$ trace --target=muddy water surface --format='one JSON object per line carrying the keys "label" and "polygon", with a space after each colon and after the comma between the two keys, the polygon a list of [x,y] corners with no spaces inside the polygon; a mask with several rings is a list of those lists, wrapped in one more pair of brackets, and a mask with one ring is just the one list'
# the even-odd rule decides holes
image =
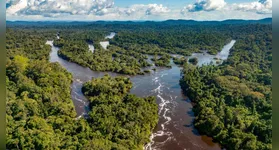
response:
{"label": "muddy water surface", "polygon": [[[171,63],[173,68],[157,68],[157,70],[146,75],[132,76],[130,78],[133,83],[133,87],[130,92],[141,97],[152,96],[156,96],[159,109],[159,122],[150,138],[151,142],[146,145],[144,149],[149,150],[158,149],[165,150],[219,150],[220,148],[219,144],[214,143],[210,137],[199,135],[193,125],[194,115],[192,109],[192,105],[189,99],[183,95],[179,85],[180,73],[181,68]],[[121,74],[109,72],[103,72],[93,71],[89,69],[67,61],[57,56],[58,49],[60,48],[53,46],[53,41],[47,41],[47,44],[52,45],[52,50],[50,54],[50,62],[57,62],[73,74],[73,79],[72,90],[71,94],[78,115],[77,118],[85,116],[89,110],[88,107],[88,102],[81,91],[82,84],[87,81],[91,80],[92,77],[101,77],[106,73],[112,76],[116,76]],[[229,52],[235,41],[232,41],[221,50],[227,52],[220,52],[217,56],[227,59]],[[203,56],[199,58],[199,65],[208,64],[215,56],[209,56],[210,58]],[[198,56],[194,54],[191,56]]]}

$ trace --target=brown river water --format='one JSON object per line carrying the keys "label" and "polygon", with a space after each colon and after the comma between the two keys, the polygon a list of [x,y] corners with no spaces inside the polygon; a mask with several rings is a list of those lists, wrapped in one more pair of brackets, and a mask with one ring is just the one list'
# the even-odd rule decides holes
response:
{"label": "brown river water", "polygon": [[[199,135],[198,131],[193,127],[194,115],[192,109],[192,105],[190,101],[182,92],[179,84],[180,74],[180,67],[171,62],[173,68],[159,68],[154,72],[145,75],[129,76],[133,84],[133,87],[130,92],[140,97],[153,96],[157,97],[157,103],[159,107],[159,121],[150,138],[151,142],[145,145],[144,149],[147,150],[221,150],[219,144],[212,142],[212,138]],[[81,66],[58,57],[57,53],[60,48],[53,46],[53,41],[47,41],[47,44],[51,45],[52,49],[50,56],[50,62],[57,62],[69,71],[73,76],[73,82],[71,87],[72,89],[71,94],[76,111],[78,116],[77,119],[86,115],[89,110],[87,100],[81,91],[82,84],[94,78],[101,77],[107,73],[112,76],[117,76],[121,74],[109,72],[103,72],[93,71],[88,68]],[[197,57],[200,63],[197,65],[207,64],[211,61],[214,61],[213,56],[211,55],[200,53],[196,53],[190,57]],[[226,60],[232,46],[233,46],[235,42],[233,39],[229,44],[225,45],[221,52],[215,56]]]}

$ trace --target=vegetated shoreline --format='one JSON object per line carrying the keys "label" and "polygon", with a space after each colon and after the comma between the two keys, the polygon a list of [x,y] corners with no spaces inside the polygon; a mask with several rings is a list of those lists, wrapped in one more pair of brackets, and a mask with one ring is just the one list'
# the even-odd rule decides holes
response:
{"label": "vegetated shoreline", "polygon": [[[139,149],[144,148],[145,144],[150,143],[149,138],[158,122],[158,105],[156,104],[155,97],[148,96],[146,97],[139,97],[133,94],[130,94],[130,90],[133,86],[131,81],[129,77],[121,76],[111,77],[106,73],[103,77],[95,78],[84,83],[81,90],[84,95],[89,101],[89,111],[84,118],[87,121],[93,123],[98,129],[98,126],[93,122],[98,122],[97,124],[103,124],[99,121],[103,119],[98,118],[98,116],[103,118],[105,113],[107,116],[110,112],[103,112],[107,110],[105,106],[109,107],[113,107],[118,108],[113,111],[116,112],[121,107],[121,111],[126,108],[122,105],[126,105],[130,107],[129,110],[133,105],[137,105],[136,109],[126,111],[130,111],[125,117],[133,115],[133,113],[138,113],[139,108],[147,109],[141,113],[146,116],[138,118],[145,118],[141,121],[146,123],[138,123],[132,126],[137,128],[138,132],[142,131],[144,134],[137,138],[142,138],[139,144],[128,148],[131,149]],[[128,123],[126,119],[122,120],[122,124]],[[107,130],[104,128],[112,128],[107,125],[101,130]],[[62,59],[68,61],[59,55],[57,56]],[[137,101],[141,101],[141,104],[137,104]],[[126,129],[123,127],[119,132]],[[101,112],[96,113],[96,109]],[[120,115],[114,116],[114,114],[109,114],[116,117]],[[153,108],[148,109],[150,105]],[[132,139],[132,141],[136,141],[136,139]],[[76,64],[80,65],[75,62],[71,62]],[[120,128],[119,123],[117,128]],[[81,118],[82,117],[78,117],[77,120]],[[111,121],[114,122],[120,122],[119,121]],[[110,117],[109,115],[104,118]],[[114,91],[120,91],[118,93]],[[153,115],[147,115],[151,113]],[[133,131],[130,128],[129,131]],[[84,66],[79,65],[83,68]],[[132,103],[134,100],[135,104]],[[153,117],[149,119],[149,117]],[[118,105],[120,106],[113,106]]]}
{"label": "vegetated shoreline", "polygon": [[[194,124],[200,133],[211,137],[216,141],[229,150],[238,149],[263,149],[267,150],[272,149],[271,140],[272,130],[271,119],[272,113],[270,112],[272,104],[271,89],[271,59],[270,55],[272,38],[270,30],[266,32],[250,33],[242,33],[236,44],[231,52],[227,61],[219,66],[207,66],[195,67],[189,64],[184,64],[180,81],[181,88],[184,92],[194,104],[194,109],[195,119]],[[249,55],[249,59],[245,59]],[[256,55],[260,55],[259,59]],[[240,61],[235,61],[239,59],[240,57]],[[260,43],[256,41],[261,41]]]}
{"label": "vegetated shoreline", "polygon": [[[87,64],[91,62],[85,63],[77,61],[73,58],[70,57],[66,54],[60,50],[59,52],[58,50],[58,55],[62,58],[66,60],[71,62],[76,63],[84,67],[89,67],[91,70],[96,71],[109,71],[125,75],[143,75],[146,73],[150,73],[146,71],[139,71],[142,69],[148,66],[150,67],[151,65],[152,64],[148,64],[147,66],[143,66],[139,68],[133,72],[122,70],[118,71],[109,69],[107,70],[98,70],[91,65],[89,65]],[[170,59],[172,59],[176,60],[176,58],[174,58],[171,56],[169,56],[174,54],[172,53],[167,53],[159,55],[158,56],[160,56],[161,57],[157,59],[157,53],[143,53],[141,54],[146,56],[146,54],[150,55],[154,54],[154,58],[151,59],[154,63],[156,67],[165,67],[170,68]],[[209,53],[207,54],[214,55],[215,55],[223,49],[221,48],[216,51],[216,53]],[[231,38],[228,38],[226,41],[225,45],[229,43],[230,43]],[[60,48],[64,47],[62,46],[60,46],[54,45]],[[173,53],[175,54],[179,54],[180,56],[180,53]],[[149,71],[153,69],[151,68],[148,69],[150,69]],[[186,57],[189,55],[185,56],[184,54],[184,57]],[[177,64],[180,64],[178,63],[174,62]],[[118,54],[120,53],[115,52]],[[189,59],[184,59],[187,60]],[[190,54],[189,56],[191,56]],[[181,63],[180,65],[182,65]],[[228,41],[230,42],[227,42]]]}
{"label": "vegetated shoreline", "polygon": [[[13,36],[18,37],[24,37],[26,31],[16,30],[17,32],[12,32],[10,36],[8,33],[8,38],[7,46],[9,50],[8,53],[8,61],[7,66],[9,66],[6,82],[9,87],[7,90],[9,94],[7,98],[8,106],[7,116],[8,120],[8,145],[11,149],[17,146],[33,148],[37,146],[46,148],[47,146],[68,147],[81,147],[87,145],[88,147],[93,146],[85,140],[79,141],[75,139],[83,139],[89,132],[85,127],[86,122],[81,122],[85,119],[80,119],[78,124],[74,124],[77,122],[68,122],[60,113],[68,111],[63,110],[69,106],[59,105],[61,112],[49,118],[48,114],[40,114],[36,118],[31,115],[39,113],[31,110],[35,107],[27,107],[32,102],[36,103],[41,101],[40,94],[45,95],[42,102],[53,101],[53,106],[55,106],[61,95],[53,98],[54,94],[40,89],[44,86],[58,86],[52,83],[60,84],[59,79],[50,77],[49,77],[47,72],[51,69],[57,68],[57,73],[62,72],[60,68],[52,65],[43,68],[47,69],[40,69],[42,66],[49,65],[46,61],[34,60],[35,59],[41,59],[45,60],[48,58],[46,46],[42,46],[44,37],[37,33],[33,35],[30,39],[13,38]],[[270,100],[269,85],[270,85],[272,76],[270,76],[269,69],[271,65],[272,55],[269,51],[269,44],[272,39],[269,32],[268,27],[258,25],[254,27],[263,28],[261,31],[267,32],[268,36],[256,35],[256,36],[248,32],[249,36],[247,39],[248,43],[244,43],[241,39],[242,47],[240,52],[236,50],[242,56],[240,60],[236,57],[234,62],[230,57],[227,63],[232,66],[227,66],[226,73],[232,76],[238,76],[234,78],[221,76],[216,82],[224,83],[230,81],[237,84],[239,80],[244,79],[248,81],[252,81],[256,84],[247,84],[254,93],[251,94],[261,101],[251,101],[250,104],[254,104],[251,110],[257,110],[251,113],[256,114],[252,125],[255,125],[255,129],[249,131],[252,135],[256,131],[259,135],[260,140],[263,141],[263,137],[267,136],[265,143],[269,143],[270,140],[268,131],[273,130],[268,125],[270,114],[266,111],[262,111],[261,116],[257,112],[262,107],[268,110],[270,107],[268,101]],[[42,134],[41,129],[47,129],[49,134],[44,136],[45,138],[38,141],[47,141],[38,143],[32,139],[29,138],[27,142],[23,138],[31,135],[34,136],[31,131]],[[240,137],[235,141],[252,141],[247,145],[252,149],[256,149],[255,147],[254,136],[245,136],[245,138]],[[25,72],[26,58],[14,57],[19,54],[30,58],[31,67],[27,65],[27,69],[35,72],[34,77],[32,72]],[[246,146],[248,142],[239,144],[238,142],[231,144],[230,143],[231,149],[239,149],[239,146]],[[252,49],[250,45],[245,48],[245,44],[249,44],[252,39],[258,39],[259,46],[256,44]],[[251,31],[256,31],[252,24],[252,27],[241,28],[238,30]],[[107,142],[101,139],[95,139],[93,143],[105,143]],[[62,139],[67,138],[68,143],[65,143],[54,136],[54,134],[58,136]],[[43,111],[47,112],[48,105],[41,104]],[[258,62],[257,60],[251,51],[261,56]],[[39,126],[34,126],[34,123],[42,123],[43,128],[36,128]],[[257,142],[256,146],[260,146],[262,148],[271,149],[267,146],[261,146],[261,143]],[[18,110],[14,108],[25,108],[24,112],[20,114]],[[71,136],[68,136],[68,133],[64,135],[64,129],[71,132]],[[240,119],[238,123],[243,126],[243,119]],[[13,74],[15,69],[19,69],[18,74]],[[55,81],[48,84],[44,82],[48,80]],[[240,110],[241,114],[247,113],[247,111]],[[251,118],[244,118],[244,120],[251,121]],[[82,130],[82,134],[74,132]],[[256,121],[260,116],[263,120]],[[14,75],[20,75],[17,80]],[[248,89],[244,86],[244,93]],[[237,61],[246,62],[243,64],[237,62]],[[66,124],[71,124],[70,129]],[[228,137],[235,140],[234,136]],[[27,31],[27,33],[33,33],[33,31]],[[28,126],[24,124],[24,122],[28,122]],[[235,34],[240,34],[237,30]],[[225,87],[225,89],[231,88],[233,87]],[[23,106],[21,102],[26,102]],[[20,145],[18,145],[17,140],[19,140]],[[267,103],[263,102],[266,98]],[[208,96],[203,96],[204,98],[208,98]],[[227,84],[230,85],[238,85],[236,84]],[[258,84],[263,85],[263,87],[259,86]],[[218,121],[217,117],[214,121]],[[54,122],[57,118],[58,122]],[[249,121],[247,125],[251,125]],[[18,125],[15,129],[14,125]],[[238,133],[239,135],[243,135],[242,133]],[[257,68],[259,64],[261,67]],[[63,90],[60,94],[65,92]],[[245,80],[242,81],[246,84]],[[247,93],[250,94],[251,90]],[[46,33],[43,33],[46,37]],[[256,79],[258,83],[254,81]],[[201,92],[198,89],[197,92]],[[17,119],[13,119],[14,116]],[[43,120],[49,120],[47,122]],[[221,124],[223,122],[217,122]],[[240,53],[245,52],[244,54]]]}
{"label": "vegetated shoreline", "polygon": [[[127,134],[126,140],[134,141],[138,141],[138,145],[127,147],[134,149],[139,149],[149,142],[149,137],[155,127],[158,123],[158,105],[156,104],[156,100],[154,96],[150,97],[152,96],[142,98],[130,93],[130,89],[132,88],[132,83],[129,78],[121,76],[114,77],[112,78],[107,74],[100,78],[94,78],[90,81],[84,83],[82,87],[82,92],[89,100],[90,109],[88,121],[95,125],[99,130],[109,135],[113,133],[112,137],[118,139],[117,135],[122,134],[123,130],[127,132],[131,132],[131,134]],[[132,134],[132,133],[136,133],[136,137]],[[99,127],[100,123],[103,127]],[[115,130],[111,129],[115,127]]]}
{"label": "vegetated shoreline", "polygon": [[[90,96],[87,95],[86,97],[89,99],[90,99]],[[82,90],[84,94],[86,92],[83,90]],[[90,82],[89,80],[88,82]],[[159,65],[159,67],[160,67],[160,66]],[[85,95],[86,95],[87,94],[85,94]],[[91,104],[90,103],[90,105],[91,105]]]}
{"label": "vegetated shoreline", "polygon": [[[176,30],[170,30],[170,34],[162,29],[151,26],[147,28],[147,31],[141,32],[143,26],[140,26],[139,29],[133,32],[129,31],[117,31],[122,29],[120,26],[115,29],[119,34],[120,35],[110,39],[110,46],[108,47],[108,51],[105,52],[101,47],[95,44],[102,39],[99,37],[91,37],[89,36],[82,40],[78,39],[72,40],[67,37],[69,33],[65,33],[61,30],[61,38],[54,40],[54,45],[60,47],[59,55],[63,58],[89,68],[95,71],[110,71],[122,74],[135,75],[139,74],[144,75],[140,68],[148,66],[148,64],[144,58],[139,55],[150,54],[167,56],[161,59],[155,60],[155,66],[169,67],[170,58],[169,54],[182,54],[185,56],[190,55],[191,52],[199,51],[199,49],[208,49],[208,50],[216,53],[220,51],[220,47],[226,44],[228,36],[215,30],[208,33],[204,30],[201,34],[195,27],[184,27],[176,26],[174,27],[181,30],[185,28],[185,33],[184,36],[178,35]],[[87,40],[94,41],[95,53],[87,53],[88,47],[84,41],[89,41]],[[112,59],[112,55],[118,56],[119,52],[121,53],[120,57],[120,61]],[[194,39],[195,43],[192,47],[184,43],[185,39],[189,43],[193,43]],[[96,63],[92,60],[92,56],[96,59],[102,58]],[[189,41],[190,36],[195,36],[195,38]],[[162,33],[158,34],[157,30],[162,30]],[[125,52],[135,52],[132,55]],[[85,33],[79,34],[78,35],[82,36]],[[186,32],[188,30],[194,32]],[[201,42],[202,39],[206,42]],[[206,37],[205,34],[209,34]],[[79,47],[75,47],[76,44]],[[105,62],[105,64],[101,63]]]}
{"label": "vegetated shoreline", "polygon": [[[86,96],[89,100],[90,98],[91,97],[86,94],[85,93],[86,91],[84,89],[84,85],[89,82],[91,82],[89,81],[85,83],[84,84],[82,90],[83,94],[86,95]],[[68,61],[70,60],[63,58],[65,57],[61,57],[59,54],[59,50],[58,52],[58,55],[63,59]],[[160,66],[156,65],[154,66],[159,67],[164,67],[164,65],[161,66],[159,65]],[[170,58],[167,59],[172,59],[172,57],[170,56],[166,56]],[[154,60],[153,60],[155,63],[156,64],[156,59]],[[222,49],[218,51],[219,53]],[[157,59],[160,60],[162,58]],[[133,75],[131,76],[135,76],[137,75]],[[153,128],[154,130],[155,125]],[[75,63],[77,62],[72,62],[74,63]],[[91,102],[90,105],[92,105]],[[164,56],[163,54],[162,56]],[[71,62],[73,61],[69,61]],[[125,75],[124,73],[123,75]]]}

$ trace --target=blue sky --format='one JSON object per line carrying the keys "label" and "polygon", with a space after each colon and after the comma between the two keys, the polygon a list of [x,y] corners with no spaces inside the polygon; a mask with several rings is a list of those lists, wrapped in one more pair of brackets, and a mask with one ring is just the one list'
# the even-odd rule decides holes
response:
{"label": "blue sky", "polygon": [[156,20],[179,19],[208,20],[242,19],[260,19],[268,17],[272,17],[272,0],[6,0],[6,14],[7,20],[78,20],[82,21],[107,20]]}

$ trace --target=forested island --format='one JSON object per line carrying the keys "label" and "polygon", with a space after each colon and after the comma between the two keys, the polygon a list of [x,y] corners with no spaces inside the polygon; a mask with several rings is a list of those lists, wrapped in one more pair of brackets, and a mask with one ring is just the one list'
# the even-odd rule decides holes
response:
{"label": "forested island", "polygon": [[[199,22],[178,20],[179,21],[170,20],[161,22],[70,22],[66,23],[56,22],[51,23],[37,22],[7,22],[6,41],[7,54],[6,73],[6,96],[7,149],[138,149],[142,149],[150,140],[150,136],[158,122],[158,105],[154,96],[139,97],[130,93],[134,85],[128,77],[139,75],[150,74],[150,70],[156,70],[160,68],[170,69],[174,64],[182,66],[180,84],[183,91],[194,104],[195,119],[194,124],[200,134],[210,136],[224,148],[234,150],[241,149],[270,150],[272,141],[272,90],[271,86],[272,78],[272,47],[272,27],[269,20],[250,21]],[[94,71],[120,73],[116,78],[108,75],[85,82],[82,87],[82,92],[89,102],[88,118],[78,118],[71,97],[71,86],[74,80],[72,75],[58,63],[49,63],[51,47],[46,44],[46,40],[54,40],[54,45],[60,48],[58,55],[65,60],[87,67]],[[196,66],[200,60],[193,58],[187,59],[193,53],[203,53],[206,49],[208,54],[216,55],[232,38],[237,41],[231,50],[228,60],[224,60],[223,64]],[[116,32],[116,37],[107,40],[111,43],[106,50],[99,43],[111,32]],[[88,43],[93,43],[95,49],[93,53],[89,50]],[[172,54],[181,55],[178,59]],[[59,38],[55,37],[59,33]]]}
{"label": "forested island", "polygon": [[[194,52],[199,52],[206,49],[211,54],[217,54],[225,44],[229,42],[231,38],[228,31],[223,32],[217,27],[225,28],[225,26],[217,25],[210,25],[204,26],[200,24],[199,25],[183,26],[181,24],[167,25],[164,23],[157,25],[153,23],[135,23],[129,24],[121,23],[109,24],[96,22],[91,25],[86,23],[82,24],[76,23],[70,23],[65,25],[58,23],[43,25],[24,24],[19,26],[16,24],[10,23],[14,30],[19,30],[24,27],[25,32],[31,32],[36,29],[40,31],[33,31],[42,34],[49,39],[59,33],[60,39],[54,38],[54,45],[60,47],[59,56],[67,60],[89,68],[95,71],[108,71],[130,75],[145,74],[141,69],[152,65],[147,62],[146,54],[160,56],[160,57],[153,59],[153,63],[157,66],[166,67],[170,67],[170,58],[169,54],[180,54],[185,56],[189,56]],[[105,35],[109,34],[109,30],[118,33],[114,38],[109,40],[111,45],[106,50],[101,47],[99,43],[100,41],[104,40]],[[95,48],[94,53],[90,52],[88,46],[88,42],[92,42]]]}
{"label": "forested island", "polygon": [[[108,139],[114,143],[112,144],[118,143],[119,146],[115,147],[111,146],[111,147],[107,149],[142,149],[143,145],[149,142],[149,137],[153,128],[157,125],[158,119],[158,108],[155,97],[140,98],[128,93],[132,87],[132,82],[128,79],[130,78],[118,77],[113,78],[106,74],[103,78],[92,79],[91,81],[87,82],[83,85],[82,90],[85,96],[89,97],[90,107],[92,110],[89,114],[89,121],[93,131],[98,132],[102,134],[104,138]],[[107,148],[106,146],[101,148]]]}

